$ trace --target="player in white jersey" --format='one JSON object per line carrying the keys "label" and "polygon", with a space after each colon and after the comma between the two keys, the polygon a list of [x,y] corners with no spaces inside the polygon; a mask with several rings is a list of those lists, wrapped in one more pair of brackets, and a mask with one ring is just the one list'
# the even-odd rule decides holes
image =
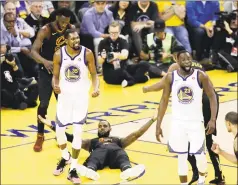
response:
{"label": "player in white jersey", "polygon": [[179,69],[167,74],[165,80],[164,88],[158,112],[158,117],[156,129],[156,136],[158,141],[160,142],[160,136],[163,136],[161,126],[164,115],[167,108],[170,95],[172,91],[172,124],[168,144],[170,152],[178,153],[178,171],[181,184],[188,184],[187,177],[188,169],[187,160],[188,154],[195,154],[198,163],[199,177],[198,184],[204,184],[207,165],[206,157],[204,152],[205,146],[205,135],[203,123],[202,102],[202,88],[209,97],[211,109],[211,118],[208,124],[208,129],[207,133],[212,133],[215,128],[215,124],[217,109],[217,104],[215,92],[208,76],[204,72],[192,68],[192,62],[189,52],[180,53],[178,62]]}
{"label": "player in white jersey", "polygon": [[[80,45],[80,40],[79,35],[75,29],[70,29],[65,32],[66,46],[64,46],[54,54],[54,58],[53,60],[54,64],[53,73],[53,86],[55,93],[59,94],[58,98],[56,118],[56,133],[57,141],[60,147],[62,155],[62,158],[58,164],[56,169],[53,174],[57,176],[63,172],[65,166],[71,162],[68,178],[70,180],[75,184],[80,184],[80,179],[76,171],[77,163],[78,158],[81,147],[82,141],[82,127],[86,120],[88,108],[89,96],[89,92],[91,84],[88,76],[89,72],[91,73],[93,88],[93,92],[92,96],[95,97],[99,95],[99,82],[98,77],[96,72],[94,56],[92,52],[88,49]],[[72,144],[72,158],[67,148],[67,141],[65,133],[66,126],[72,124],[73,124],[73,134],[74,138]]]}

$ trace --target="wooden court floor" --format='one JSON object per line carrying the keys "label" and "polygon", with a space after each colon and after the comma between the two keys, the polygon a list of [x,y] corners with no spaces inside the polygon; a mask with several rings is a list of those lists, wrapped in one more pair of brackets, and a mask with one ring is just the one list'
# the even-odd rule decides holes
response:
{"label": "wooden court floor", "polygon": [[[36,107],[22,111],[10,110],[1,110],[1,184],[72,184],[66,178],[68,169],[59,177],[55,177],[52,173],[61,155],[59,150],[56,145],[54,133],[46,128],[45,133],[46,140],[43,147],[43,151],[39,153],[33,152],[33,146],[36,136]],[[84,128],[84,138],[91,138],[96,137],[97,122],[101,119],[107,119],[112,125],[112,135],[123,137],[142,126],[149,117],[153,115],[154,110],[158,105],[161,96],[161,92],[157,93],[143,94],[141,89],[143,84],[123,89],[119,86],[108,85],[101,81],[101,96],[92,100],[91,98],[87,123]],[[155,124],[137,141],[126,149],[133,164],[144,164],[146,168],[145,172],[139,177],[129,182],[121,182],[119,177],[120,171],[107,169],[99,171],[101,178],[95,182],[82,177],[82,184],[161,184],[179,184],[179,180],[177,174],[177,160],[175,155],[168,152],[165,144],[168,136],[170,121],[170,108],[168,108],[163,124],[164,134],[163,143],[157,143],[155,136]],[[216,89],[220,96],[220,109],[217,123],[218,131],[218,136],[213,139],[219,143],[221,147],[230,152],[233,152],[232,147],[233,138],[231,134],[227,133],[224,123],[224,116],[229,111],[237,111],[237,75],[234,73],[228,73],[224,71],[212,71],[208,73],[212,80]],[[221,158],[221,167],[226,178],[227,184],[235,184],[237,181],[237,166],[234,165]],[[54,97],[52,97],[48,113],[49,118],[54,120],[56,103]],[[214,178],[214,172],[208,156],[209,161],[207,182]],[[83,150],[80,154],[79,163],[82,163],[89,154]],[[161,79],[154,79],[149,81],[146,85],[152,84]],[[189,168],[189,180],[191,177],[191,168]],[[67,129],[70,133],[71,128]]]}

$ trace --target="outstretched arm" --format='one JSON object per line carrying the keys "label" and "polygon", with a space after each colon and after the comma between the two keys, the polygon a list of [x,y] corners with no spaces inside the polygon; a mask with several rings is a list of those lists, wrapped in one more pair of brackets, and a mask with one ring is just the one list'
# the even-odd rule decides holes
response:
{"label": "outstretched arm", "polygon": [[[46,125],[52,130],[55,132],[56,131],[56,127],[55,126],[51,124],[51,122],[47,117],[46,115],[46,118],[44,118],[39,115],[38,114],[38,118],[40,122]],[[86,140],[82,140],[82,147],[81,145],[82,149],[83,149],[87,151],[89,151],[91,143],[91,139],[84,139]],[[66,132],[67,138],[68,141],[72,143],[73,139],[73,135]]]}
{"label": "outstretched arm", "polygon": [[130,145],[134,142],[145,133],[156,120],[156,117],[155,116],[152,118],[138,130],[132,133],[126,137],[121,139],[122,148],[125,148]]}
{"label": "outstretched arm", "polygon": [[87,49],[86,54],[86,59],[88,64],[88,68],[90,72],[92,79],[93,88],[94,92],[93,92],[92,96],[95,97],[99,95],[99,80],[96,69],[95,64],[95,59],[93,54],[91,50]]}

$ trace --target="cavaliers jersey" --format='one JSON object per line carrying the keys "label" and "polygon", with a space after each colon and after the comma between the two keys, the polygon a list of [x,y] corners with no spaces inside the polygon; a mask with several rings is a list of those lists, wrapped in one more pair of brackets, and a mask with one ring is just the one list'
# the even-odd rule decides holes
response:
{"label": "cavaliers jersey", "polygon": [[61,92],[62,94],[66,93],[66,94],[70,93],[71,94],[86,95],[85,93],[89,94],[88,93],[88,92],[90,88],[91,82],[89,78],[89,73],[86,61],[86,49],[84,46],[80,46],[80,51],[77,56],[72,57],[68,54],[66,50],[66,46],[62,46],[64,47],[61,47],[61,58],[60,77],[60,81],[59,86],[60,84]]}
{"label": "cavaliers jersey", "polygon": [[[45,25],[49,27],[51,34],[48,40],[47,37],[43,42],[40,53],[41,56],[47,60],[52,61],[53,61],[53,59],[54,53],[64,45],[65,45],[65,43],[64,32],[57,32],[53,26],[53,23],[48,23],[50,24]],[[41,65],[41,68],[45,70],[46,72],[46,70],[44,66],[45,65]]]}
{"label": "cavaliers jersey", "polygon": [[192,73],[193,74],[191,74],[185,78],[181,76],[178,72],[178,70],[173,71],[172,74],[171,93],[172,91],[172,118],[176,120],[197,121],[203,121],[202,104],[202,97],[203,91],[200,83],[199,82],[199,70],[195,69],[194,68]]}
{"label": "cavaliers jersey", "polygon": [[99,148],[103,148],[109,150],[122,149],[121,140],[119,138],[115,137],[106,137],[104,138],[95,138],[91,140],[91,143],[89,151],[91,152]]}

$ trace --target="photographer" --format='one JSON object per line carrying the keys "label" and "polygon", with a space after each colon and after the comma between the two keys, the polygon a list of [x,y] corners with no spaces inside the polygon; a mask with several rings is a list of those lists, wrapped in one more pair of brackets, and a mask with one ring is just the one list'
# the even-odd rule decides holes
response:
{"label": "photographer", "polygon": [[143,60],[148,62],[150,66],[149,69],[149,74],[150,78],[156,78],[160,77],[165,76],[169,67],[172,63],[172,54],[173,50],[176,46],[181,45],[175,38],[172,34],[168,33],[165,33],[165,22],[159,19],[155,21],[154,26],[154,33],[151,33],[147,35],[145,39],[143,44],[143,48],[140,54],[140,58]]}
{"label": "photographer", "polygon": [[219,15],[219,19],[216,21],[215,32],[212,49],[212,60],[216,67],[219,68],[226,69],[230,72],[233,72],[238,70],[238,59],[237,55],[238,39],[238,22],[237,24],[238,18],[238,11],[236,10],[228,14],[226,12],[222,12],[216,13]]}
{"label": "photographer", "polygon": [[99,53],[98,60],[100,64],[103,64],[103,71],[104,81],[109,84],[120,84],[123,86],[121,87],[131,86],[135,84],[136,83],[143,83],[147,81],[148,81],[148,77],[144,75],[148,70],[149,66],[145,63],[129,65],[127,65],[127,60],[129,52],[128,51],[128,46],[129,48],[127,41],[119,37],[120,33],[120,25],[119,23],[115,21],[111,23],[109,27],[109,31],[110,37],[108,38],[103,39],[100,43],[98,49]]}
{"label": "photographer", "polygon": [[36,101],[38,93],[37,85],[35,80],[31,79],[32,80],[25,80],[23,81],[28,83],[21,84],[18,82],[22,75],[21,71],[19,70],[14,57],[10,52],[11,48],[2,43],[1,44],[1,85],[2,83],[1,92],[1,107],[4,107],[16,109],[25,109],[28,107],[32,107],[36,106]]}

